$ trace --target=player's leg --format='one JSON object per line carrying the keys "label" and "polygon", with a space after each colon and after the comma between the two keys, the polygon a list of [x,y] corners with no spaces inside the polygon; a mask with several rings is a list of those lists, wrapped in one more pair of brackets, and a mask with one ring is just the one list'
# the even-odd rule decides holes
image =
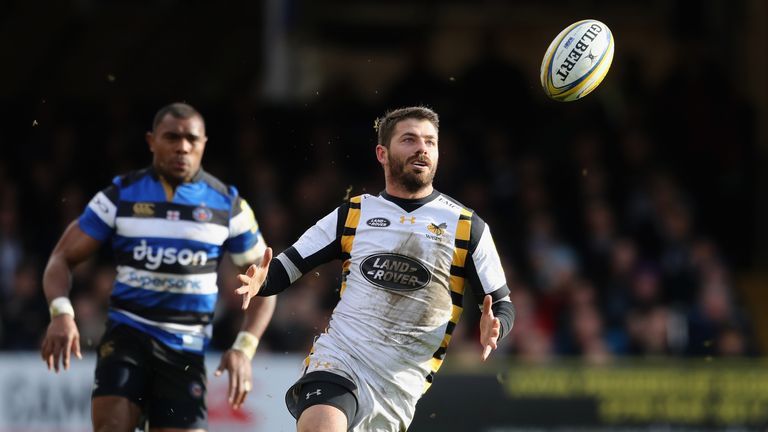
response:
{"label": "player's leg", "polygon": [[144,351],[141,334],[135,330],[123,325],[109,325],[98,347],[98,358],[95,373],[95,379],[92,395],[92,422],[94,432],[133,432],[139,423],[146,386],[146,373],[144,369]]}
{"label": "player's leg", "polygon": [[330,405],[318,404],[306,408],[301,414],[297,424],[297,428],[298,432],[346,432],[348,428],[346,414],[340,409]]}
{"label": "player's leg", "polygon": [[92,420],[94,432],[134,432],[135,429],[139,422],[141,411],[140,407],[125,397],[113,396],[101,396],[92,398]]}
{"label": "player's leg", "polygon": [[206,429],[190,429],[168,428],[154,428],[150,427],[149,431],[152,432],[206,432]]}
{"label": "player's leg", "polygon": [[287,391],[286,402],[290,412],[297,420],[297,427],[299,432],[343,432],[348,430],[350,425],[355,419],[358,410],[357,387],[351,380],[334,373],[323,371],[314,371],[306,374]]}
{"label": "player's leg", "polygon": [[151,366],[151,373],[148,394],[152,402],[147,408],[147,415],[151,432],[203,432],[207,430],[208,426],[206,397],[207,389],[206,372],[203,355],[194,353],[174,350],[152,338],[151,343],[152,348],[150,360]]}

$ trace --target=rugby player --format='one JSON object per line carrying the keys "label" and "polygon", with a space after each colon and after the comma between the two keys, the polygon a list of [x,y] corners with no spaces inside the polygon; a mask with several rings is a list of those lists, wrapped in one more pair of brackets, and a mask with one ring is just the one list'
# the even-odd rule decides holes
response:
{"label": "rugby player", "polygon": [[515,317],[503,270],[489,228],[475,212],[450,197],[435,190],[432,183],[438,164],[438,115],[431,110],[423,107],[409,107],[390,112],[378,121],[378,142],[376,156],[384,171],[385,189],[378,195],[355,196],[319,221],[302,235],[298,241],[274,259],[268,247],[260,265],[253,265],[239,278],[243,285],[235,291],[243,297],[243,308],[247,308],[252,297],[276,295],[317,265],[338,258],[343,261],[340,300],[333,312],[328,330],[318,337],[303,365],[303,375],[286,393],[286,402],[300,432],[317,431],[405,431],[413,419],[416,403],[429,386],[442,363],[453,331],[460,317],[465,286],[470,286],[474,297],[481,305],[480,335],[483,361],[496,348],[498,339],[509,333]]}
{"label": "rugby player", "polygon": [[[92,423],[96,432],[134,431],[142,417],[147,419],[151,432],[202,431],[207,430],[206,373],[203,354],[211,334],[211,323],[217,296],[217,266],[227,251],[236,265],[246,267],[259,259],[267,248],[252,211],[234,187],[226,185],[202,169],[201,162],[207,140],[203,117],[192,107],[182,103],[174,103],[159,110],[146,137],[153,159],[150,167],[116,177],[111,185],[96,194],[79,219],[70,224],[53,250],[44,273],[44,291],[50,306],[51,320],[41,348],[41,355],[50,370],[68,369],[71,355],[81,358],[79,335],[72,306],[68,298],[72,268],[94,254],[104,241],[111,241],[117,263],[117,274],[111,295],[106,331],[99,345],[92,399]],[[251,358],[274,310],[274,300],[266,298],[245,314],[242,327],[233,347],[224,353],[216,374],[229,373],[229,403],[235,408],[240,407],[251,388]]]}

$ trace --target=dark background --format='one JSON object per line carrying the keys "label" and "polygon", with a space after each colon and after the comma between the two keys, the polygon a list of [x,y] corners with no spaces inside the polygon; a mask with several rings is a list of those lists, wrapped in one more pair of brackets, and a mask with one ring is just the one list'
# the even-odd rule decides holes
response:
{"label": "dark background", "polygon": [[[572,355],[599,364],[624,356],[753,356],[765,353],[765,239],[765,161],[768,88],[766,53],[768,9],[762,1],[458,1],[273,1],[232,4],[207,1],[82,1],[7,1],[0,3],[0,345],[5,350],[36,350],[49,320],[40,282],[47,256],[66,225],[81,213],[88,200],[117,174],[148,165],[151,159],[143,138],[157,109],[173,100],[190,102],[205,115],[209,140],[203,164],[208,171],[237,187],[254,208],[267,242],[280,252],[315,221],[340,204],[347,193],[379,193],[384,179],[374,156],[374,119],[390,108],[424,103],[441,114],[441,155],[436,187],[477,211],[491,225],[518,311],[516,327],[499,351],[533,362]],[[584,18],[598,18],[613,30],[617,47],[611,71],[597,90],[581,101],[562,104],[546,99],[537,80],[542,55],[555,35],[568,24]],[[283,295],[261,350],[306,352],[314,335],[323,330],[338,294],[338,265],[323,266]],[[101,255],[77,268],[72,293],[86,350],[94,346],[101,332],[113,273],[108,246]],[[228,347],[239,325],[238,299],[232,297],[234,268],[224,265],[220,287],[222,294],[213,347]],[[469,308],[450,350],[477,352],[474,308]]]}

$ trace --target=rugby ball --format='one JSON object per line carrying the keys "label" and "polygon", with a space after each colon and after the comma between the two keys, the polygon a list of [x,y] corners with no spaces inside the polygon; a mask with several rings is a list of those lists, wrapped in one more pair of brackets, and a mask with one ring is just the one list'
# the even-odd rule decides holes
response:
{"label": "rugby ball", "polygon": [[555,100],[564,102],[577,100],[592,92],[601,82],[609,70],[614,54],[614,40],[611,30],[599,20],[587,19],[572,24],[561,31],[549,46],[542,61],[540,73],[541,84],[547,96]]}

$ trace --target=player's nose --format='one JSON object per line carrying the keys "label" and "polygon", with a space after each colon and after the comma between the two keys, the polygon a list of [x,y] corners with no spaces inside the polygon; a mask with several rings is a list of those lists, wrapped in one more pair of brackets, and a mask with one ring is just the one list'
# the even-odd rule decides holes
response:
{"label": "player's nose", "polygon": [[189,153],[192,149],[193,145],[188,139],[184,138],[182,138],[179,142],[176,148],[176,152],[184,154]]}
{"label": "player's nose", "polygon": [[419,154],[426,153],[428,148],[427,145],[426,141],[423,137],[419,137],[416,141],[417,145],[416,146],[416,152]]}

